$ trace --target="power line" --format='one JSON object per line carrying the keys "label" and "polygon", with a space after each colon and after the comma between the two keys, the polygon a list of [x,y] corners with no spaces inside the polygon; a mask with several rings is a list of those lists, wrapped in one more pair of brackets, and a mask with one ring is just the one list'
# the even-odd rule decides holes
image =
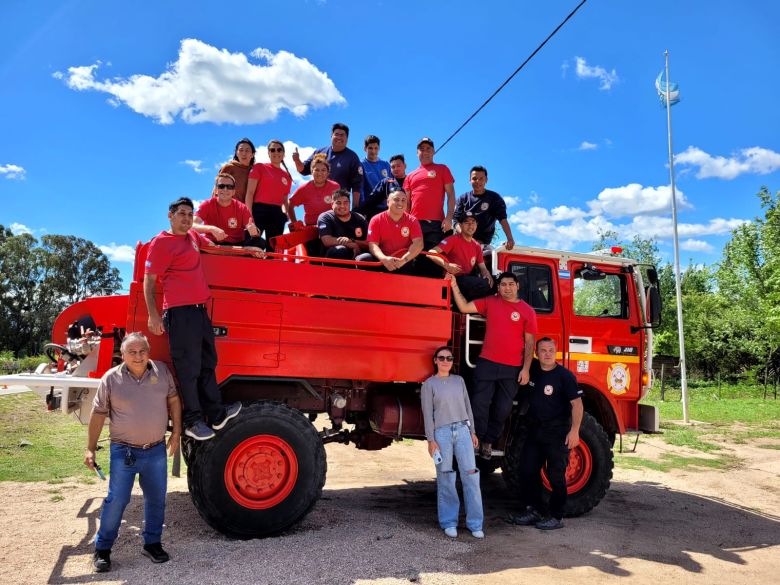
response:
{"label": "power line", "polygon": [[459,126],[444,142],[437,150],[437,152],[441,151],[479,112],[513,79],[515,75],[521,71],[525,66],[547,43],[576,13],[588,0],[582,0],[568,15],[524,61],[490,96],[477,110],[470,115],[468,119]]}

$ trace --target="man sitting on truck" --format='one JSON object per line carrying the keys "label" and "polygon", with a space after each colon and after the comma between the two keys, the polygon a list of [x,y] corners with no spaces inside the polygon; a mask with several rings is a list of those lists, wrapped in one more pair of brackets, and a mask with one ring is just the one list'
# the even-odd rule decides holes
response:
{"label": "man sitting on truck", "polygon": [[111,570],[111,549],[117,538],[124,510],[129,502],[136,475],[138,475],[143,494],[144,506],[143,554],[156,563],[169,561],[169,555],[161,546],[167,486],[167,464],[165,438],[169,417],[172,422],[172,430],[167,446],[167,455],[172,456],[179,446],[181,427],[181,404],[172,375],[164,363],[149,359],[150,346],[146,337],[140,333],[129,333],[122,342],[120,348],[123,363],[108,370],[102,377],[94,399],[88,427],[88,435],[84,464],[104,478],[95,458],[97,444],[107,416],[109,420],[111,470],[107,496],[103,502],[93,558],[93,567],[96,572],[106,572]]}
{"label": "man sitting on truck", "polygon": [[373,217],[369,223],[367,240],[369,252],[359,255],[355,260],[362,261],[380,261],[386,271],[409,275],[414,274],[413,261],[423,248],[423,237],[420,225],[416,218],[405,211],[407,204],[407,195],[403,190],[391,192],[388,198],[388,210]]}
{"label": "man sitting on truck", "polygon": [[454,276],[466,300],[470,301],[490,295],[493,284],[493,280],[485,265],[481,245],[472,237],[478,225],[474,215],[468,214],[461,223],[461,229],[460,233],[449,236],[444,239],[435,247],[429,251],[435,254],[444,254],[446,259],[439,256],[428,256],[429,260],[440,266],[448,273]]}
{"label": "man sitting on truck", "polygon": [[537,331],[536,313],[528,304],[518,298],[519,283],[514,272],[503,272],[498,278],[498,294],[469,302],[464,297],[455,278],[450,273],[444,277],[451,280],[451,287],[457,307],[463,313],[478,313],[486,317],[486,332],[484,342],[474,373],[474,386],[471,400],[476,434],[480,440],[479,455],[486,460],[492,457],[492,444],[499,438],[505,422],[511,411],[514,398],[518,390],[518,383],[524,385],[528,383],[533,351],[534,337]]}
{"label": "man sitting on truck", "polygon": [[235,179],[230,175],[223,173],[217,175],[211,198],[201,203],[194,217],[193,229],[220,245],[241,246],[260,252],[267,249],[267,244],[260,234],[254,222],[251,212],[242,201],[234,198],[235,188]]}
{"label": "man sitting on truck", "polygon": [[[566,471],[568,464],[570,450],[578,447],[580,426],[583,416],[582,392],[573,373],[556,362],[556,347],[553,339],[544,336],[536,344],[537,359],[532,362],[527,393],[529,408],[527,415],[529,427],[520,457],[521,479],[520,501],[522,514],[509,516],[512,522],[522,526],[533,525],[542,530],[551,530],[563,527],[562,519],[567,499]],[[549,516],[543,518],[541,470],[545,466],[552,493],[549,502]]]}
{"label": "man sitting on truck", "polygon": [[352,260],[361,252],[368,249],[366,238],[368,227],[366,220],[360,213],[350,211],[350,193],[344,189],[340,189],[332,194],[332,210],[320,214],[317,223],[320,239],[325,252],[325,258]]}
{"label": "man sitting on truck", "polygon": [[[184,434],[196,440],[208,440],[241,410],[241,402],[235,402],[227,407],[223,406],[215,375],[217,356],[213,330],[206,306],[211,294],[202,268],[200,253],[214,248],[215,244],[193,230],[193,203],[191,199],[183,197],[170,204],[168,214],[170,229],[159,233],[150,243],[145,264],[144,295],[148,313],[148,327],[153,334],[158,335],[168,332],[171,359],[179,382],[183,405]],[[162,286],[163,302],[163,314],[161,318],[156,305],[155,291],[158,278]]]}

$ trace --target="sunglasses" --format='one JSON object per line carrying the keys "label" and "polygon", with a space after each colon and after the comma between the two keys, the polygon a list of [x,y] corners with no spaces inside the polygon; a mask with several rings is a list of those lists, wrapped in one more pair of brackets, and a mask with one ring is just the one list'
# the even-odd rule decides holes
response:
{"label": "sunglasses", "polygon": [[221,183],[216,185],[217,190],[232,190],[236,189],[234,185]]}
{"label": "sunglasses", "polygon": [[437,361],[441,361],[452,362],[454,358],[452,357],[454,356],[450,355],[444,356],[440,355],[435,357]]}
{"label": "sunglasses", "polygon": [[285,152],[283,148],[274,147],[276,148],[268,148],[268,152],[273,153]]}

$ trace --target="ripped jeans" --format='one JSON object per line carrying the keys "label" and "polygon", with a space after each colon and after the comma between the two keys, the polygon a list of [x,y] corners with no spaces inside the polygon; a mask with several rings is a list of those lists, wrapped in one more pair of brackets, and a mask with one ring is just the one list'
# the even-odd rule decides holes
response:
{"label": "ripped jeans", "polygon": [[476,465],[470,427],[464,422],[457,422],[434,429],[434,437],[442,455],[442,463],[436,466],[437,476],[437,499],[439,523],[442,529],[457,527],[460,503],[456,487],[456,476],[453,470],[453,457],[457,461],[463,489],[466,518],[466,527],[471,531],[482,530],[483,520],[483,511],[480,487],[480,474]]}

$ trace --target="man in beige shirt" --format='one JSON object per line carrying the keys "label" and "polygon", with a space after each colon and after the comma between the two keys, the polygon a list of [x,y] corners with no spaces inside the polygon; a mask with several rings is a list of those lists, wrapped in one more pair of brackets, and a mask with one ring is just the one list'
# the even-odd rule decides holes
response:
{"label": "man in beige shirt", "polygon": [[102,378],[95,397],[88,428],[88,438],[84,461],[87,468],[100,470],[95,461],[96,446],[107,416],[109,418],[110,452],[110,478],[108,492],[101,511],[100,527],[96,537],[93,565],[96,572],[105,572],[111,569],[110,552],[116,539],[124,510],[129,502],[136,474],[144,496],[144,545],[142,553],[156,563],[166,562],[170,556],[162,549],[161,542],[167,484],[167,463],[165,437],[169,416],[172,423],[172,431],[167,446],[168,455],[172,455],[179,446],[181,430],[181,404],[172,375],[164,363],[149,360],[150,345],[142,333],[129,333],[121,344],[122,364],[108,370]]}

